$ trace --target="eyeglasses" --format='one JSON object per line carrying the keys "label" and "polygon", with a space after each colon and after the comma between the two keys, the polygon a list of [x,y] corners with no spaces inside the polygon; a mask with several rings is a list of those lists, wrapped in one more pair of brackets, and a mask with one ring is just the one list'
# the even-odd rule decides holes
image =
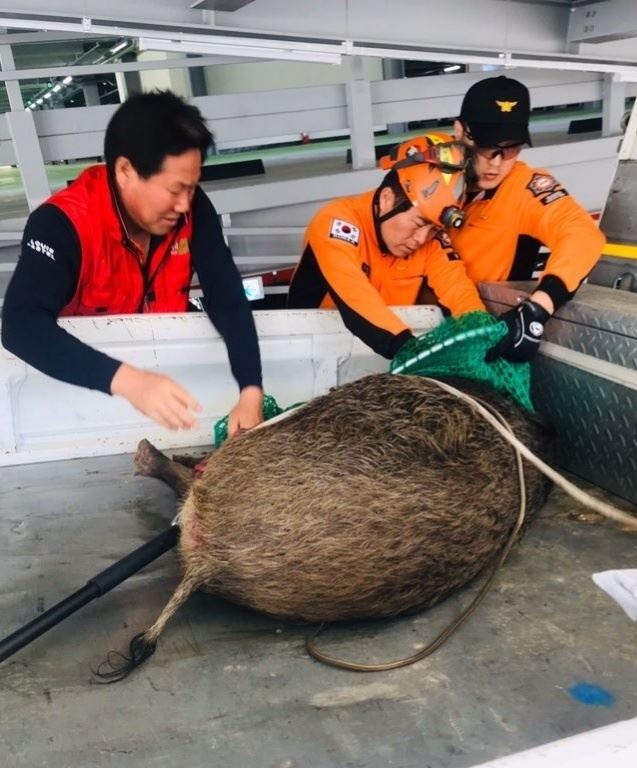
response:
{"label": "eyeglasses", "polygon": [[525,143],[520,143],[506,146],[484,147],[474,146],[472,151],[488,160],[493,160],[500,156],[505,161],[517,157],[520,153]]}

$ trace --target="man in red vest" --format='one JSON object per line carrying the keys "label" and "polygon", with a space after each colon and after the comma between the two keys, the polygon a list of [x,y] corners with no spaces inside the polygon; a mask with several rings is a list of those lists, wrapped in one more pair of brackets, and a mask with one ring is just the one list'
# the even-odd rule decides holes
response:
{"label": "man in red vest", "polygon": [[141,412],[170,429],[194,428],[200,406],[194,397],[168,376],[136,368],[87,346],[58,326],[57,317],[137,313],[186,311],[192,274],[196,272],[203,291],[205,310],[227,345],[230,364],[241,394],[230,415],[230,435],[262,422],[262,386],[260,357],[254,323],[238,271],[223,237],[216,210],[198,184],[202,162],[212,138],[198,109],[168,91],[133,95],[114,114],[105,132],[105,164],[86,168],[71,186],[54,194],[29,216],[23,236],[21,256],[6,293],[2,321],[2,342],[5,348],[46,374],[66,382],[124,397]]}

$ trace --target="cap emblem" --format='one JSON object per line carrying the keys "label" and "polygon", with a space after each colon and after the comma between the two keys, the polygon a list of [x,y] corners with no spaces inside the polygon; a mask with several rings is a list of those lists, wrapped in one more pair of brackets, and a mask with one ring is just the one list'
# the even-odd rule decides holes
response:
{"label": "cap emblem", "polygon": [[501,112],[505,113],[512,112],[513,108],[519,103],[516,101],[502,101],[496,100],[496,103],[499,107]]}

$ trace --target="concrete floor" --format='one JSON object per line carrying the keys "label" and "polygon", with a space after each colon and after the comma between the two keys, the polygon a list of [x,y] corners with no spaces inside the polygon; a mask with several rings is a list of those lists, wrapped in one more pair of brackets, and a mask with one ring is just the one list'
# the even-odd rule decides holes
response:
{"label": "concrete floor", "polygon": [[[124,649],[131,636],[153,622],[179,577],[171,552],[100,600],[89,605],[0,666],[0,765],[58,768],[213,766],[275,768],[461,768],[637,715],[635,626],[617,605],[593,584],[590,574],[603,569],[635,567],[635,539],[606,523],[590,524],[567,517],[578,509],[560,492],[554,492],[541,517],[514,552],[479,610],[435,655],[411,667],[386,673],[363,675],[325,667],[306,656],[303,646],[305,631],[202,594],[195,595],[169,625],[153,658],[124,682],[106,687],[91,683],[91,671],[111,649]],[[4,636],[83,585],[86,580],[166,527],[176,506],[172,492],[156,480],[133,476],[131,456],[120,456],[0,469],[0,636]],[[474,594],[475,585],[428,613],[395,621],[352,625],[327,631],[322,646],[351,659],[374,662],[408,655],[430,639]],[[568,689],[581,682],[595,683],[614,697],[614,704],[593,707],[572,696]]]}

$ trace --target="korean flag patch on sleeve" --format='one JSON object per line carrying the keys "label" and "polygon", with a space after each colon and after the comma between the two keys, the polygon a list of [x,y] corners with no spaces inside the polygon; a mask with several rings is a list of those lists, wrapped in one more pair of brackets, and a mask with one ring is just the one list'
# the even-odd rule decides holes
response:
{"label": "korean flag patch on sleeve", "polygon": [[340,239],[355,246],[359,245],[360,235],[360,229],[351,223],[338,219],[332,219],[330,230],[330,238]]}

